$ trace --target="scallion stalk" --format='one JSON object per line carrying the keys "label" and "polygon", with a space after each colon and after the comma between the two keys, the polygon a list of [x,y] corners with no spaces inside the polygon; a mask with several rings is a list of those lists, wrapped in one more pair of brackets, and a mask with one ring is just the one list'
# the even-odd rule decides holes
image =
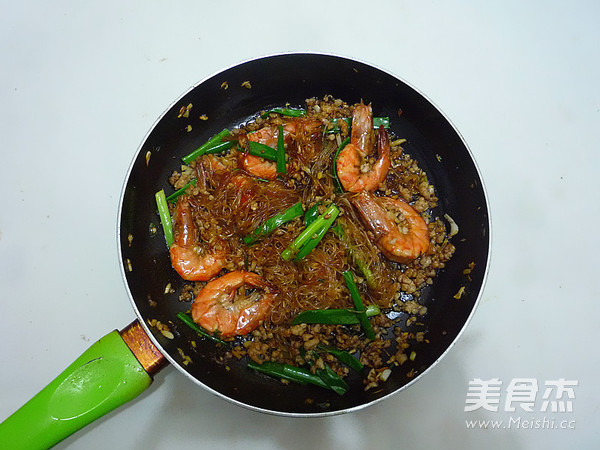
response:
{"label": "scallion stalk", "polygon": [[244,238],[244,242],[248,245],[250,245],[267,235],[283,224],[303,215],[304,212],[301,201],[281,213],[271,217],[258,226],[257,228]]}
{"label": "scallion stalk", "polygon": [[164,190],[161,190],[155,193],[155,198],[158,210],[166,241],[169,249],[173,243],[174,239],[173,234],[173,228],[171,218],[167,201],[165,195]]}
{"label": "scallion stalk", "polygon": [[[340,118],[333,120],[334,125],[332,128],[324,130],[326,134],[336,133],[342,131],[338,123],[340,121],[345,121],[350,128],[352,123],[352,118],[347,118]],[[385,129],[389,129],[390,125],[389,117],[373,117],[373,125],[374,129],[378,129],[382,124]]]}
{"label": "scallion stalk", "polygon": [[304,216],[304,222],[305,226],[307,226],[311,223],[318,217],[319,213],[318,209],[322,202],[320,201],[314,205],[307,210]]}
{"label": "scallion stalk", "polygon": [[323,369],[316,370],[316,374],[320,377],[322,381],[326,383],[327,387],[335,392],[339,395],[343,395],[349,388],[346,382],[338,375],[333,370],[329,365],[325,364]]}
{"label": "scallion stalk", "polygon": [[353,260],[364,277],[367,284],[371,289],[376,288],[377,284],[375,281],[374,275],[367,265],[367,264],[357,257],[354,256],[355,252],[352,248],[349,251],[351,259]]}
{"label": "scallion stalk", "polygon": [[331,354],[345,364],[353,369],[357,372],[360,372],[364,367],[362,363],[348,352],[337,348],[318,344],[317,346],[317,350]]}
{"label": "scallion stalk", "polygon": [[228,141],[222,142],[206,149],[203,153],[204,154],[216,154],[221,153],[237,145],[238,142],[234,140],[230,141]]}
{"label": "scallion stalk", "polygon": [[308,383],[324,388],[332,390],[342,396],[348,390],[348,386],[327,364],[324,369],[319,370],[314,374],[309,370],[303,368],[285,364],[268,361],[259,364],[251,360],[248,363],[248,367],[252,369],[266,374],[272,376],[303,384]]}
{"label": "scallion stalk", "polygon": [[190,328],[202,336],[207,338],[215,342],[228,345],[226,344],[228,343],[214,336],[194,322],[192,318],[187,314],[183,312],[179,312],[176,317],[183,322]]}
{"label": "scallion stalk", "polygon": [[294,261],[299,261],[311,252],[319,243],[323,238],[339,214],[339,210],[329,215],[329,217],[324,220],[322,227],[307,240],[300,248],[297,253],[294,257]]}
{"label": "scallion stalk", "polygon": [[310,383],[324,388],[328,387],[320,378],[306,369],[286,364],[266,361],[261,364],[256,363],[252,359],[248,363],[248,367],[252,369],[266,374],[272,376],[292,381],[298,382],[302,384]]}
{"label": "scallion stalk", "polygon": [[345,271],[343,274],[345,280],[356,309],[358,312],[358,317],[366,336],[371,340],[375,339],[375,335],[365,311],[365,308],[361,298],[354,280],[353,274],[349,271]]}
{"label": "scallion stalk", "polygon": [[278,129],[278,140],[276,158],[276,170],[277,174],[281,175],[285,175],[287,173],[285,155],[284,139],[283,126],[279,124]]}
{"label": "scallion stalk", "polygon": [[264,112],[261,116],[261,118],[266,118],[269,114],[273,113],[280,114],[284,116],[293,117],[300,117],[306,115],[306,110],[301,108],[274,108]]}
{"label": "scallion stalk", "polygon": [[322,214],[303,230],[289,246],[281,254],[282,258],[287,261],[294,257],[301,247],[316,233],[325,226],[325,222],[333,215],[337,217],[339,210],[336,205],[332,203],[323,214]]}
{"label": "scallion stalk", "polygon": [[[296,325],[301,323],[318,324],[326,324],[349,325],[361,324],[358,316],[359,312],[351,309],[321,309],[319,310],[307,310],[300,313],[292,320],[292,325]],[[368,305],[364,311],[368,318],[382,313],[379,307],[375,305]]]}
{"label": "scallion stalk", "polygon": [[350,136],[347,136],[342,142],[338,148],[334,156],[332,166],[332,174],[334,181],[335,187],[338,192],[343,192],[343,188],[339,179],[337,172],[337,162],[339,154],[343,149],[350,141]]}
{"label": "scallion stalk", "polygon": [[205,153],[210,149],[218,145],[222,144],[222,139],[231,135],[230,131],[228,129],[224,129],[210,139],[204,144],[189,154],[182,158],[183,161],[186,165],[193,161],[198,157]]}
{"label": "scallion stalk", "polygon": [[277,161],[277,150],[265,144],[253,141],[248,141],[249,149],[248,153],[254,156],[262,157],[262,158],[273,161]]}
{"label": "scallion stalk", "polygon": [[185,193],[188,188],[192,185],[196,185],[198,179],[194,178],[192,180],[188,182],[185,186],[169,195],[166,199],[167,202],[170,203],[174,202],[177,198]]}
{"label": "scallion stalk", "polygon": [[345,245],[351,259],[356,265],[363,275],[368,286],[373,289],[377,287],[374,275],[366,263],[359,258],[356,254],[357,253],[356,249],[349,241],[348,237],[344,231],[343,226],[344,221],[338,221],[336,226],[332,228],[334,232],[340,239]]}

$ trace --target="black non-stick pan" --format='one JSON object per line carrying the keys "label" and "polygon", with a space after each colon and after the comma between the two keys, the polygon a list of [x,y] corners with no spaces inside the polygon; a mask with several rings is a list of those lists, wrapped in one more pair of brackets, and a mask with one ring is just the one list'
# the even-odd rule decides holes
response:
{"label": "black non-stick pan", "polygon": [[[98,362],[111,360],[110,369],[120,379],[109,384],[127,379],[128,370],[114,369],[113,355],[118,354],[138,377],[142,378],[138,392],[167,361],[200,386],[232,402],[258,411],[289,416],[321,416],[353,411],[382,400],[415,382],[450,349],[471,317],[481,292],[487,269],[490,244],[488,206],[478,169],[466,144],[447,118],[422,94],[398,78],[382,70],[355,60],[323,54],[284,54],[256,59],[229,68],[199,83],[172,104],[144,139],[131,166],[122,194],[118,234],[122,272],[138,320],[125,330],[111,334],[116,342],[98,350],[99,354],[83,356],[44,391],[0,425],[0,439],[24,442],[18,428],[40,421],[40,433],[31,432],[33,444],[52,445],[86,423],[132,397],[136,392],[120,394],[108,404],[101,397],[90,401],[85,389],[92,386],[95,374],[90,375],[91,366],[103,366]],[[407,141],[402,147],[423,167],[435,189],[440,202],[433,214],[442,218],[447,214],[458,224],[459,232],[452,238],[457,250],[452,259],[419,298],[428,310],[422,321],[427,331],[427,340],[415,349],[419,357],[394,368],[388,380],[376,389],[365,391],[359,377],[349,377],[350,390],[344,395],[309,385],[285,384],[247,368],[244,360],[219,363],[215,343],[200,338],[176,318],[177,313],[189,309],[190,304],[177,300],[183,283],[172,268],[156,208],[154,193],[168,187],[168,177],[181,167],[181,157],[197,148],[224,128],[232,128],[246,121],[259,111],[284,105],[302,106],[307,98],[331,95],[352,104],[361,101],[372,104],[374,115],[391,117],[391,132]],[[54,416],[77,416],[86,418],[70,428]],[[39,396],[55,408],[35,406]],[[139,368],[127,360],[129,353],[141,362]],[[40,410],[61,412],[48,419]],[[76,415],[68,410],[71,403],[79,409]],[[180,111],[192,104],[188,117]],[[54,406],[57,394],[62,401],[61,407]],[[83,395],[85,400],[72,400],[71,396]],[[151,375],[140,375],[140,369],[146,369]],[[118,343],[123,335],[126,345]]]}

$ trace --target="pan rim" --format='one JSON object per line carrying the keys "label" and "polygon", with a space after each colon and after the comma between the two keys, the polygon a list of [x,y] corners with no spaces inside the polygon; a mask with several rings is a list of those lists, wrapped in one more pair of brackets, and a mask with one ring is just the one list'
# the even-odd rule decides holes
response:
{"label": "pan rim", "polygon": [[[464,137],[453,123],[438,105],[422,92],[414,86],[395,74],[372,63],[355,58],[332,53],[309,51],[311,52],[282,52],[253,57],[228,66],[205,77],[191,86],[167,106],[152,124],[141,140],[133,156],[123,181],[118,208],[116,234],[119,263],[121,275],[127,295],[136,315],[137,319],[150,339],[169,362],[181,373],[193,382],[215,395],[227,401],[250,410],[272,415],[286,417],[326,417],[355,412],[366,408],[385,400],[415,384],[434,368],[448,353],[456,344],[472,320],[481,300],[488,277],[491,259],[493,232],[488,193],[478,164]],[[305,412],[294,412],[274,410],[245,403],[220,392],[204,383],[185,370],[177,360],[171,356],[154,336],[138,307],[127,281],[123,255],[121,220],[123,213],[124,201],[127,185],[130,179],[137,158],[152,132],[171,109],[183,98],[199,86],[212,78],[239,66],[260,60],[289,56],[303,56],[320,56],[341,59],[361,64],[384,73],[406,85],[431,105],[443,118],[457,135],[468,154],[477,175],[486,209],[487,249],[487,255],[478,294],[468,315],[457,334],[444,351],[425,369],[414,378],[402,386],[380,397],[364,403],[347,408],[331,411]]]}

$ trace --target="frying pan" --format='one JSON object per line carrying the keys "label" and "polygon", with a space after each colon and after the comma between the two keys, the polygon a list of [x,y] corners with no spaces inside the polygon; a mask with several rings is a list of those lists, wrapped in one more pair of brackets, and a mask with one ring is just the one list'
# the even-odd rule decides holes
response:
{"label": "frying pan", "polygon": [[[477,167],[464,141],[448,119],[421,93],[390,73],[356,60],[324,54],[295,53],[264,57],[248,61],[224,70],[194,86],[170,106],[154,125],[141,144],[133,161],[123,188],[119,213],[118,240],[123,278],[137,318],[125,330],[114,331],[101,339],[36,396],[0,425],[0,442],[12,444],[11,448],[42,448],[51,446],[91,421],[134,397],[151,383],[153,375],[169,362],[192,381],[213,393],[234,403],[257,411],[288,416],[324,416],[354,411],[380,401],[416,382],[451,348],[473,314],[485,280],[489,260],[490,228],[486,195]],[[176,318],[177,313],[189,309],[189,303],[178,301],[183,282],[172,269],[155,204],[154,193],[168,186],[168,176],[181,167],[181,157],[197,148],[224,128],[233,128],[253,118],[258,111],[285,105],[302,107],[306,98],[326,96],[342,99],[351,104],[361,101],[372,104],[374,115],[391,117],[391,132],[407,140],[403,150],[418,161],[435,187],[440,202],[433,215],[443,217],[447,214],[459,225],[459,233],[453,239],[456,249],[454,256],[438,274],[433,284],[424,290],[419,301],[429,310],[421,321],[428,338],[413,348],[419,357],[394,368],[388,380],[376,389],[365,391],[360,376],[352,375],[348,378],[349,390],[344,396],[310,385],[286,384],[248,369],[244,360],[222,363],[216,357],[219,349],[212,341],[202,339]],[[192,104],[188,117],[181,116],[180,109]],[[398,323],[405,328],[405,318],[401,316]]]}

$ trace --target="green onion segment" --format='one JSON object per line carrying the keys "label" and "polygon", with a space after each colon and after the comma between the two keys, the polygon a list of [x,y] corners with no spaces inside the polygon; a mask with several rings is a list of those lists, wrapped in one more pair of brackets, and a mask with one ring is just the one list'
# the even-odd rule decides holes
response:
{"label": "green onion segment", "polygon": [[317,350],[320,351],[332,354],[334,356],[339,360],[350,367],[357,372],[359,372],[364,368],[363,364],[359,360],[352,356],[349,352],[332,347],[327,346],[320,344],[317,345]]}
{"label": "green onion segment", "polygon": [[188,182],[185,186],[169,195],[166,199],[167,202],[170,203],[174,202],[179,196],[183,195],[188,188],[192,185],[196,185],[197,184],[197,180],[198,179],[194,178]]}
{"label": "green onion segment", "polygon": [[332,164],[332,174],[334,181],[335,186],[338,192],[343,192],[343,188],[339,179],[337,172],[337,162],[339,154],[343,149],[351,140],[350,136],[347,136],[342,142],[338,148],[334,156]]}
{"label": "green onion segment", "polygon": [[328,218],[323,221],[323,226],[307,240],[305,244],[302,246],[294,257],[294,261],[298,261],[306,256],[318,245],[325,235],[339,214],[339,209],[337,212],[330,214]]}
{"label": "green onion segment", "polygon": [[278,139],[276,157],[276,170],[277,174],[281,175],[285,175],[287,173],[285,155],[284,139],[283,126],[279,124],[278,131]]}
{"label": "green onion segment", "polygon": [[355,307],[358,312],[358,317],[366,336],[371,340],[375,339],[375,335],[365,311],[365,308],[361,298],[354,280],[353,274],[349,271],[345,271],[343,275],[355,306]]}
{"label": "green onion segment", "polygon": [[307,210],[304,216],[304,222],[305,226],[307,226],[311,223],[318,217],[319,213],[318,209],[322,202],[320,201],[314,205]]}
{"label": "green onion segment", "polygon": [[202,154],[216,154],[221,153],[237,145],[237,141],[233,140],[232,141],[228,141],[222,142],[206,149]]}
{"label": "green onion segment", "polygon": [[[210,139],[203,145],[184,157],[182,159],[185,164],[188,164],[193,161],[198,157],[208,152],[215,147],[224,144],[230,145],[226,148],[222,148],[218,151],[223,151],[236,145],[236,141],[229,141],[223,142],[222,139],[231,135],[230,131],[228,129],[224,129]],[[210,152],[214,154],[215,151]]]}
{"label": "green onion segment", "polygon": [[347,384],[341,377],[337,375],[329,365],[325,364],[324,369],[317,370],[316,374],[326,383],[327,387],[335,392],[339,395],[343,395],[350,388]]}
{"label": "green onion segment", "polygon": [[272,376],[303,384],[308,383],[324,388],[332,390],[342,396],[348,390],[348,386],[327,364],[324,369],[318,370],[314,375],[310,370],[290,365],[268,361],[259,364],[251,360],[247,363],[249,368],[266,374]]}
{"label": "green onion segment", "polygon": [[320,232],[323,228],[328,229],[339,214],[339,210],[336,205],[332,203],[325,211],[324,213],[320,215],[298,235],[294,241],[283,251],[281,255],[284,260],[290,260],[296,255],[303,245],[309,241],[314,235]]}
{"label": "green onion segment", "polygon": [[[335,125],[331,128],[325,130],[325,133],[328,134],[336,133],[342,131],[338,123],[340,121],[345,121],[350,128],[352,123],[352,118],[340,118],[333,121]],[[390,124],[389,117],[373,117],[373,125],[374,129],[378,129],[382,124],[385,129],[389,129]]]}
{"label": "green onion segment", "polygon": [[249,140],[248,143],[249,149],[248,153],[255,156],[261,157],[268,160],[273,161],[277,161],[277,150],[265,144]]}
{"label": "green onion segment", "polygon": [[166,241],[169,249],[173,243],[174,239],[173,234],[173,228],[171,218],[167,201],[165,195],[164,190],[161,190],[155,193],[155,198],[158,210]]}
{"label": "green onion segment", "polygon": [[250,245],[272,232],[281,225],[303,215],[304,212],[301,201],[281,213],[271,217],[265,221],[243,239],[246,244]]}
{"label": "green onion segment", "polygon": [[179,312],[176,317],[183,322],[190,328],[195,331],[202,336],[207,338],[215,342],[228,345],[226,344],[228,343],[216,337],[195,323],[191,317],[187,314],[183,312]]}
{"label": "green onion segment", "polygon": [[[360,311],[349,309],[321,309],[319,310],[307,310],[300,313],[292,320],[292,325],[296,325],[301,323],[318,324],[328,324],[351,325],[360,324],[360,320],[358,315]],[[368,305],[364,312],[369,317],[377,316],[381,311],[379,307],[375,305]]]}
{"label": "green onion segment", "polygon": [[269,114],[273,113],[280,114],[284,116],[293,117],[300,117],[306,115],[306,110],[301,108],[274,108],[264,112],[261,116],[261,118],[266,118]]}
{"label": "green onion segment", "polygon": [[350,257],[359,269],[363,275],[368,286],[373,289],[377,287],[374,275],[366,263],[361,260],[357,255],[357,251],[356,249],[349,240],[344,230],[343,226],[345,222],[341,219],[332,230],[344,244],[348,251]]}

